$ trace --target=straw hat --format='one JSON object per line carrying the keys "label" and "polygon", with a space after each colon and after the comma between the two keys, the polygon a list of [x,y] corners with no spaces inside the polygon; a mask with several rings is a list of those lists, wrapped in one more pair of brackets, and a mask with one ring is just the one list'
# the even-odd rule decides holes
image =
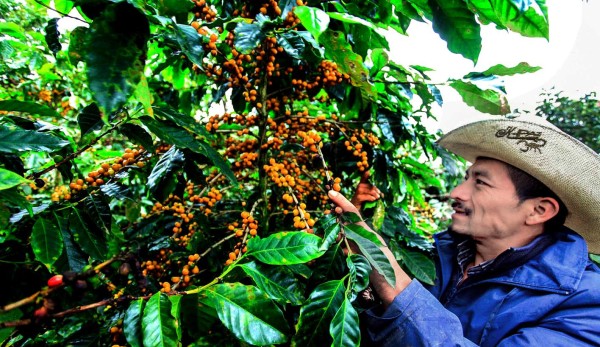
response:
{"label": "straw hat", "polygon": [[543,183],[559,196],[569,210],[565,225],[579,233],[587,240],[589,252],[600,253],[600,156],[587,146],[562,131],[541,117],[521,115],[513,118],[503,117],[488,118],[473,122],[450,131],[438,141],[441,146],[471,162],[481,156],[493,158],[510,164],[528,173]]}

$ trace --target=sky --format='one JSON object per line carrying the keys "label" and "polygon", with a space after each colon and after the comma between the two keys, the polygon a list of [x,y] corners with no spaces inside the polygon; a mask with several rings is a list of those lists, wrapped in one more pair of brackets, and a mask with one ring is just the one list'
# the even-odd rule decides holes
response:
{"label": "sky", "polygon": [[[394,36],[390,54],[392,58],[402,64],[420,64],[437,70],[430,74],[434,82],[443,82],[450,78],[458,78],[472,71],[483,71],[493,65],[500,64],[511,67],[523,62],[542,67],[538,72],[520,75],[508,76],[504,78],[509,103],[512,109],[528,110],[533,111],[542,98],[539,94],[554,87],[556,91],[563,91],[564,95],[577,98],[593,91],[600,92],[600,13],[600,1],[570,0],[547,0],[550,28],[550,40],[539,38],[527,38],[515,33],[496,29],[490,25],[482,27],[482,50],[476,65],[459,55],[451,53],[446,49],[446,44],[431,28],[431,24],[413,22],[408,31],[408,36]],[[458,93],[447,87],[440,87],[445,104],[436,111],[438,121],[436,125],[443,131],[447,131],[469,119],[485,116],[463,103]]]}

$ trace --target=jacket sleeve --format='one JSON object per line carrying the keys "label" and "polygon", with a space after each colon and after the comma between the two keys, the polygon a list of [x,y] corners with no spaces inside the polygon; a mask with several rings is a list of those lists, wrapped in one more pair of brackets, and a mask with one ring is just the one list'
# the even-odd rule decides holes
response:
{"label": "jacket sleeve", "polygon": [[580,285],[580,290],[556,307],[534,327],[525,327],[520,329],[512,335],[505,338],[499,343],[497,347],[522,346],[543,346],[547,347],[562,346],[574,347],[579,346],[600,346],[600,286],[597,281],[591,284],[587,283]]}
{"label": "jacket sleeve", "polygon": [[443,307],[439,301],[416,280],[413,280],[394,300],[385,312],[381,313],[374,309],[368,310],[365,315],[366,321],[366,339],[370,344],[377,346],[477,346],[463,336],[463,329],[458,317]]}
{"label": "jacket sleeve", "polygon": [[[457,316],[443,307],[439,301],[417,281],[413,280],[406,289],[399,294],[385,312],[381,313],[374,308],[365,312],[366,332],[365,341],[367,345],[384,346],[478,346],[463,336],[463,328]],[[600,346],[599,318],[600,314],[600,288],[590,286],[588,290],[583,290],[564,302],[536,325],[522,328],[510,335],[502,338],[495,345],[499,347],[530,346]]]}

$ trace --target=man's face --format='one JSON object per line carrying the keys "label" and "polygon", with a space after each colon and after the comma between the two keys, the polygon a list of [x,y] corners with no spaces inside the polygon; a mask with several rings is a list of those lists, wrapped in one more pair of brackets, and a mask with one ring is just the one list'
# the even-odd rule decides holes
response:
{"label": "man's face", "polygon": [[476,240],[505,239],[519,232],[527,215],[524,204],[520,204],[515,187],[511,180],[505,163],[492,159],[479,159],[467,170],[466,179],[449,194],[454,201],[453,208],[455,212],[452,216],[451,228],[457,233],[470,236]]}

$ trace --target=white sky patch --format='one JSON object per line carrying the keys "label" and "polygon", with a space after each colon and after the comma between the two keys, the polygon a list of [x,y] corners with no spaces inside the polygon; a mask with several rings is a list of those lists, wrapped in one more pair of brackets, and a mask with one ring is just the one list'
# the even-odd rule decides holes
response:
{"label": "white sky patch", "polygon": [[[533,111],[541,100],[540,93],[553,87],[558,91],[564,91],[565,95],[576,98],[593,91],[600,92],[600,44],[600,21],[596,20],[600,12],[600,1],[564,0],[551,0],[547,2],[550,20],[550,41],[540,38],[527,38],[515,33],[496,29],[492,25],[482,26],[482,49],[477,65],[459,55],[449,52],[444,41],[436,34],[428,23],[412,22],[408,32],[409,36],[395,35],[390,39],[391,52],[390,57],[402,65],[415,64],[426,66],[437,70],[429,74],[434,83],[444,82],[449,78],[459,78],[471,71],[483,71],[498,63],[511,68],[521,62],[527,62],[533,66],[539,66],[543,69],[535,73],[510,76],[504,78],[509,101],[512,109]],[[483,115],[479,112],[463,103],[459,95],[452,88],[440,87],[444,101],[443,107],[437,110],[438,118],[438,127],[446,131],[471,118]]]}

